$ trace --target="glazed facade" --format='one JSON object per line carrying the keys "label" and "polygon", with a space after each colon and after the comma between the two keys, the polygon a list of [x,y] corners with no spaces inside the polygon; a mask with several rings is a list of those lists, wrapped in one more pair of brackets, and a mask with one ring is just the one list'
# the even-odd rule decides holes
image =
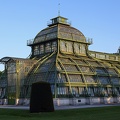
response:
{"label": "glazed facade", "polygon": [[31,87],[32,83],[40,81],[45,81],[51,83],[51,89],[54,99],[65,100],[67,103],[70,98],[75,99],[79,102],[84,99],[92,97],[93,98],[97,98],[110,97],[114,98],[120,96],[120,56],[119,52],[114,54],[103,53],[101,52],[91,51],[87,48],[92,44],[92,39],[86,38],[83,33],[78,30],[74,28],[68,23],[66,18],[59,16],[50,20],[52,22],[48,24],[48,27],[44,29],[37,34],[33,40],[27,41],[27,45],[31,47],[31,53],[29,58],[25,59],[26,58],[21,58],[5,57],[0,60],[0,62],[5,64],[5,70],[3,74],[0,79],[0,98],[6,100],[8,104],[24,104],[25,100],[29,100],[31,91]]}

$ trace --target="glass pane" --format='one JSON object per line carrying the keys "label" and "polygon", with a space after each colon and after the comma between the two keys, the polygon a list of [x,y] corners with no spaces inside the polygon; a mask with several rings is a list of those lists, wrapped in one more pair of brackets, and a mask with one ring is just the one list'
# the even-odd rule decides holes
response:
{"label": "glass pane", "polygon": [[40,54],[43,54],[44,52],[44,45],[40,45]]}
{"label": "glass pane", "polygon": [[7,65],[8,69],[8,73],[15,73],[16,71],[16,63],[15,63],[12,62],[7,64],[8,66]]}
{"label": "glass pane", "polygon": [[46,43],[45,46],[45,51],[46,53],[51,52],[51,43]]}
{"label": "glass pane", "polygon": [[79,93],[80,95],[84,95],[85,94],[85,90],[84,87],[79,87]]}
{"label": "glass pane", "polygon": [[60,74],[59,72],[58,77],[58,81],[56,82],[60,83],[67,82],[67,80],[65,74]]}
{"label": "glass pane", "polygon": [[99,74],[105,74],[106,73],[104,69],[102,68],[95,68],[96,72]]}
{"label": "glass pane", "polygon": [[66,58],[58,58],[62,61],[60,62],[67,63],[71,63],[71,60]]}
{"label": "glass pane", "polygon": [[107,77],[98,77],[100,82],[103,84],[109,84],[109,78]]}
{"label": "glass pane", "polygon": [[87,64],[83,61],[78,59],[78,61],[76,58],[75,62],[78,64],[82,64],[86,65]]}
{"label": "glass pane", "polygon": [[95,82],[95,80],[93,76],[85,76],[85,78],[86,82],[93,83]]}
{"label": "glass pane", "polygon": [[75,65],[64,65],[65,69],[68,71],[78,71],[78,70]]}
{"label": "glass pane", "polygon": [[73,43],[71,42],[66,42],[67,46],[67,52],[69,53],[73,53]]}
{"label": "glass pane", "polygon": [[34,46],[34,55],[38,55],[39,53],[39,46]]}
{"label": "glass pane", "polygon": [[108,69],[108,73],[111,74],[117,74],[115,70],[113,69]]}
{"label": "glass pane", "polygon": [[67,52],[67,45],[65,41],[60,41],[60,51],[63,52]]}
{"label": "glass pane", "polygon": [[116,78],[111,78],[112,83],[115,84],[120,84],[120,78],[114,77]]}
{"label": "glass pane", "polygon": [[80,69],[81,67],[82,72],[92,72],[90,68],[88,67],[82,67],[81,65]]}
{"label": "glass pane", "polygon": [[94,61],[87,61],[93,66],[102,66],[100,64]]}
{"label": "glass pane", "polygon": [[56,51],[57,49],[57,42],[55,41],[53,42],[52,43],[52,51]]}
{"label": "glass pane", "polygon": [[82,79],[83,78],[79,75],[69,75],[70,82],[83,82]]}

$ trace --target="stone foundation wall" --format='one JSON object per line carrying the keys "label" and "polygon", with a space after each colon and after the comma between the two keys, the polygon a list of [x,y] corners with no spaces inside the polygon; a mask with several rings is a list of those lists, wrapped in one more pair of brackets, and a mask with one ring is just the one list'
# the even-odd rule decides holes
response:
{"label": "stone foundation wall", "polygon": [[26,99],[28,98],[24,99],[19,99],[16,103],[16,105],[25,105],[26,106],[30,104],[30,99]]}
{"label": "stone foundation wall", "polygon": [[8,100],[6,99],[0,99],[0,105],[7,105],[8,104]]}
{"label": "stone foundation wall", "polygon": [[[85,97],[87,98],[82,97],[80,98],[53,98],[53,101],[54,105],[58,106],[69,105],[84,105],[89,104],[87,105],[94,104],[109,104],[116,103],[120,103],[120,97],[113,97],[115,98],[111,97]],[[30,99],[16,99],[16,101],[15,105],[25,105],[25,106],[30,104]],[[6,99],[0,99],[0,105],[6,105],[8,104],[8,100]]]}
{"label": "stone foundation wall", "polygon": [[86,98],[82,97],[84,98],[57,98],[52,101],[54,101],[54,105],[60,106],[65,105],[84,105],[89,104],[87,105],[94,104],[109,104],[116,103],[120,103],[120,97],[113,97],[115,98],[111,97],[90,97]]}

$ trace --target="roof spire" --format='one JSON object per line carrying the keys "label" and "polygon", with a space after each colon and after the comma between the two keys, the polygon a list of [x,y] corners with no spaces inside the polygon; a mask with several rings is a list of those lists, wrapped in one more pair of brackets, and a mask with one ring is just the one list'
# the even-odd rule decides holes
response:
{"label": "roof spire", "polygon": [[60,16],[60,2],[59,0],[58,7],[58,16]]}

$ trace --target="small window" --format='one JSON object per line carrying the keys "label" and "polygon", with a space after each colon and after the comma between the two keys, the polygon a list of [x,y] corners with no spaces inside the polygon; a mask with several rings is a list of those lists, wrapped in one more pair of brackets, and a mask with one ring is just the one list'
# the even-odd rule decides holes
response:
{"label": "small window", "polygon": [[51,43],[46,43],[45,46],[45,51],[46,53],[51,52]]}
{"label": "small window", "polygon": [[38,46],[34,46],[34,55],[38,55],[39,53],[39,46],[37,45]]}
{"label": "small window", "polygon": [[53,43],[52,41],[52,52],[57,50],[57,44],[55,40]]}
{"label": "small window", "polygon": [[40,54],[43,54],[44,52],[44,45],[40,45]]}

